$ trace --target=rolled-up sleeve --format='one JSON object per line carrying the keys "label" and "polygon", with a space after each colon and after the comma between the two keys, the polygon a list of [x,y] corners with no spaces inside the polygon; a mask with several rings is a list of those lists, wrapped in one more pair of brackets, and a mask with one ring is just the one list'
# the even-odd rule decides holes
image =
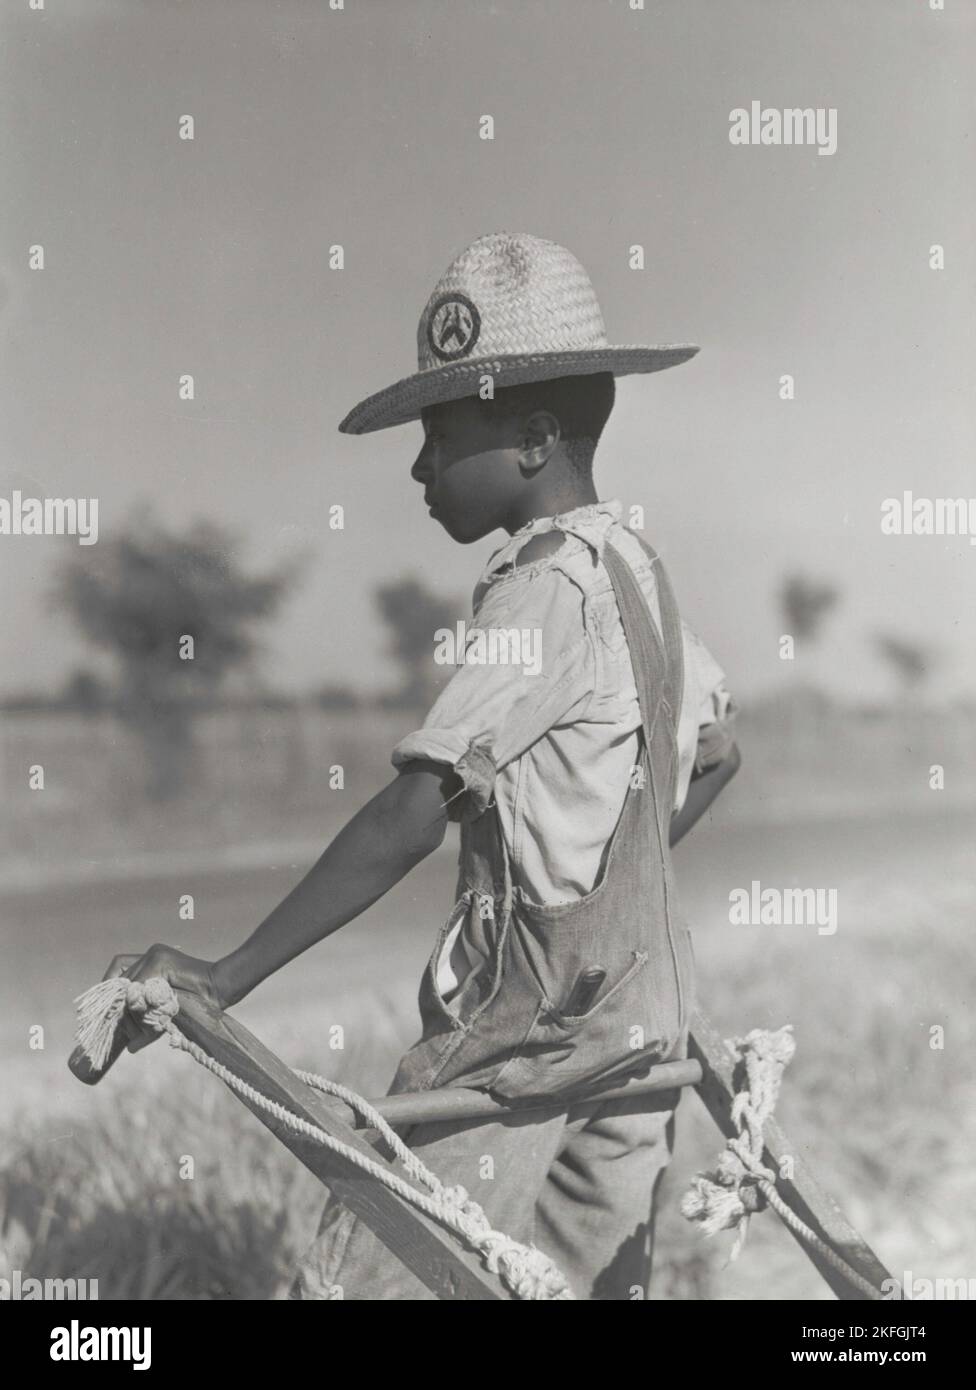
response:
{"label": "rolled-up sleeve", "polygon": [[581,718],[593,697],[595,664],[591,638],[585,626],[582,594],[574,582],[556,565],[541,571],[498,580],[488,591],[473,621],[467,626],[464,659],[435,702],[421,728],[401,740],[391,752],[396,768],[418,758],[449,765],[460,777],[465,795],[457,798],[456,816],[480,814],[491,802],[496,774],[555,726]]}

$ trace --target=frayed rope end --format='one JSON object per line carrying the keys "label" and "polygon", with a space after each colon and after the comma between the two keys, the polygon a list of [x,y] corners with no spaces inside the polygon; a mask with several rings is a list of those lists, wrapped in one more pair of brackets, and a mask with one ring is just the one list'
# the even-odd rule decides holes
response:
{"label": "frayed rope end", "polygon": [[142,982],[116,977],[102,981],[87,990],[75,1000],[77,1010],[76,1041],[92,1067],[99,1071],[106,1065],[123,1015],[127,1009],[141,1017],[142,1021],[159,1032],[168,1031],[171,1019],[179,1010],[178,999],[171,985],[161,975]]}

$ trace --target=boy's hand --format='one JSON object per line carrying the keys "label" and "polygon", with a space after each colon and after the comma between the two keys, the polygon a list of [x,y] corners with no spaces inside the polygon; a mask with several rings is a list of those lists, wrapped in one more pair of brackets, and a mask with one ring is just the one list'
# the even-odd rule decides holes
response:
{"label": "boy's hand", "polygon": [[683,807],[671,817],[669,843],[673,848],[702,816],[723,788],[735,774],[741,764],[741,757],[737,746],[733,741],[724,757],[701,770],[695,767]]}
{"label": "boy's hand", "polygon": [[[197,994],[216,1009],[223,1009],[213,977],[213,963],[190,956],[164,944],[155,944],[143,955],[118,955],[112,961],[103,978],[108,979],[124,976],[129,979],[143,981],[156,976],[164,977],[173,987]],[[142,1028],[131,1017],[125,1016],[124,1026],[129,1035],[128,1051],[136,1052],[161,1036],[154,1030]]]}

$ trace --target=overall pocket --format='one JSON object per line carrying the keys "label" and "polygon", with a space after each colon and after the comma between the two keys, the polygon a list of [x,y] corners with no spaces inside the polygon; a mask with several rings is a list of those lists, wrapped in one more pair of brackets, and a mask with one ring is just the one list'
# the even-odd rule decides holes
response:
{"label": "overall pocket", "polygon": [[440,929],[433,949],[422,977],[418,1002],[422,1018],[425,1023],[432,1018],[455,1021],[456,1015],[451,1009],[448,1001],[457,991],[449,991],[446,999],[441,986],[445,965],[459,933],[463,931],[464,921],[473,895],[468,889],[455,903],[446,921]]}
{"label": "overall pocket", "polygon": [[[488,1086],[490,1090],[504,1099],[513,1100],[544,1096],[556,1096],[599,1080],[602,1074],[623,1064],[633,1055],[636,1065],[635,1038],[645,1048],[643,999],[640,978],[648,962],[647,952],[633,951],[630,962],[616,978],[602,982],[596,1001],[581,1012],[568,1012],[549,996],[556,989],[540,989],[526,1034]],[[571,1003],[574,987],[587,972],[581,970],[573,983],[563,990],[562,997]]]}
{"label": "overall pocket", "polygon": [[421,1017],[450,1021],[454,1027],[459,1026],[492,988],[498,973],[499,925],[496,918],[497,904],[490,894],[468,887],[457,900],[439,934],[423,976],[420,994]]}

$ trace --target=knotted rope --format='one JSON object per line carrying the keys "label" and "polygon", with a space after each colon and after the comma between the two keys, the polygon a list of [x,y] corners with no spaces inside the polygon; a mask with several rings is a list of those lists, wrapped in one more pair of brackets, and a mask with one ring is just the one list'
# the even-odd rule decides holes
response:
{"label": "knotted rope", "polygon": [[781,1086],[783,1073],[796,1051],[791,1024],[774,1031],[755,1029],[742,1038],[728,1040],[727,1045],[744,1068],[744,1083],[733,1099],[731,1118],[737,1134],[728,1139],[713,1173],[697,1175],[681,1202],[681,1213],[690,1221],[699,1223],[707,1237],[727,1228],[736,1232],[729,1260],[736,1260],[744,1245],[751,1215],[770,1205],[790,1228],[868,1298],[880,1300],[884,1295],[839,1255],[784,1202],[775,1188],[778,1174],[763,1163],[765,1122],[772,1116]]}
{"label": "knotted rope", "polygon": [[486,1214],[462,1185],[448,1187],[407,1147],[378,1111],[354,1091],[312,1073],[297,1070],[294,1074],[305,1083],[346,1103],[380,1134],[412,1179],[428,1190],[423,1192],[387,1167],[350,1146],[261,1093],[182,1034],[173,1021],[179,1010],[179,1000],[168,981],[158,976],[139,983],[121,977],[100,982],[76,999],[78,1012],[77,1041],[94,1068],[101,1070],[108,1059],[117,1030],[127,1010],[156,1032],[167,1035],[171,1045],[187,1053],[236,1092],[295,1132],[347,1160],[453,1233],[480,1257],[488,1270],[497,1275],[520,1300],[571,1300],[575,1298],[563,1274],[537,1246],[525,1245],[492,1228]]}

